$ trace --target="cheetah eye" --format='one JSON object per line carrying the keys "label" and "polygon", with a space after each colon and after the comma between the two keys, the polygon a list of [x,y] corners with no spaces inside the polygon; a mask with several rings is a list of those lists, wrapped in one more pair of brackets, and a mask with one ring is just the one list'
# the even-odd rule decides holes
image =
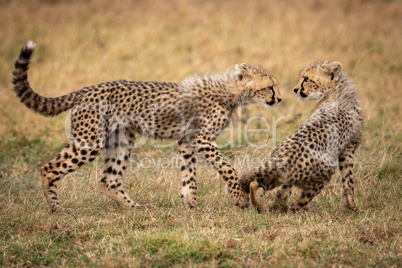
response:
{"label": "cheetah eye", "polygon": [[267,87],[273,92],[274,92],[274,87],[272,86]]}
{"label": "cheetah eye", "polygon": [[307,82],[308,81],[308,77],[304,77],[303,80],[303,82]]}

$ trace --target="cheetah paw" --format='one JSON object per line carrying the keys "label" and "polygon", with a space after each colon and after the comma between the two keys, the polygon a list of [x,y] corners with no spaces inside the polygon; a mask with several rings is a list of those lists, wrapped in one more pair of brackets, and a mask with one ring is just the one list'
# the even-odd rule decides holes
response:
{"label": "cheetah paw", "polygon": [[341,210],[345,213],[351,213],[349,212],[356,213],[361,213],[361,211],[355,206],[351,206],[347,204],[345,204],[341,206]]}
{"label": "cheetah paw", "polygon": [[193,202],[186,202],[187,206],[191,209],[195,209],[199,206],[198,205],[196,201],[191,201]]}
{"label": "cheetah paw", "polygon": [[271,212],[273,212],[286,213],[288,209],[288,206],[284,204],[281,204],[276,202],[272,202],[268,207],[268,211]]}
{"label": "cheetah paw", "polygon": [[259,187],[259,185],[256,181],[252,181],[249,186],[250,190],[250,198],[253,205],[257,210],[260,214],[266,213],[267,209],[265,203],[264,195],[265,193],[263,187]]}
{"label": "cheetah paw", "polygon": [[151,203],[147,204],[142,204],[142,205],[137,203],[131,206],[132,209],[145,210],[149,209],[154,208],[154,205],[150,204]]}
{"label": "cheetah paw", "polygon": [[70,214],[72,213],[72,209],[66,208],[60,206],[56,208],[52,208],[51,211],[52,213],[59,214]]}
{"label": "cheetah paw", "polygon": [[199,206],[198,205],[196,201],[196,198],[190,195],[185,195],[182,194],[181,198],[182,197],[185,204],[191,209],[195,209]]}

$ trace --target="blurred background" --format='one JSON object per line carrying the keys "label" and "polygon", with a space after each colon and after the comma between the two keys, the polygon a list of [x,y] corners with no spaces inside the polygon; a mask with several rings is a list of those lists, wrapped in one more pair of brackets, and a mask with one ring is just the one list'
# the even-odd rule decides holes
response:
{"label": "blurred background", "polygon": [[402,89],[402,1],[350,1],[346,0],[326,1],[311,0],[303,1],[193,1],[189,0],[161,1],[110,1],[104,0],[84,1],[30,0],[11,1],[1,0],[0,5],[0,93],[0,133],[2,144],[12,137],[27,134],[31,137],[44,136],[49,139],[64,135],[63,120],[42,118],[19,104],[13,93],[11,84],[13,64],[22,46],[29,40],[33,40],[37,45],[29,74],[29,80],[34,90],[45,96],[58,96],[94,84],[117,79],[166,81],[177,82],[189,75],[223,71],[237,63],[261,64],[279,79],[281,92],[284,100],[278,108],[268,114],[285,115],[289,120],[297,114],[308,115],[315,104],[298,103],[291,91],[300,71],[310,63],[319,60],[336,60],[341,62],[345,70],[359,86],[359,92],[368,126],[367,131],[386,130],[386,134],[400,141],[401,120],[400,105]]}
{"label": "blurred background", "polygon": [[[210,265],[247,266],[268,258],[274,264],[288,263],[295,266],[316,266],[401,266],[401,223],[402,66],[402,1],[398,0],[303,0],[250,0],[246,1],[178,0],[167,1],[89,0],[0,0],[0,238],[0,265],[62,265],[85,266],[92,263],[111,267],[118,259],[124,267],[137,263],[167,266],[184,262],[191,263],[208,260]],[[229,145],[221,149],[226,158],[232,161],[248,156],[264,158],[274,146],[298,128],[310,114],[316,103],[298,102],[292,90],[300,71],[316,60],[335,60],[342,63],[345,71],[359,87],[358,92],[365,118],[365,130],[362,144],[358,151],[354,168],[357,206],[365,213],[352,216],[342,214],[339,209],[341,192],[339,174],[314,202],[317,207],[305,217],[289,216],[259,217],[251,210],[235,211],[212,167],[198,170],[200,209],[195,212],[184,209],[180,199],[179,169],[146,167],[128,170],[124,188],[140,203],[152,203],[157,208],[151,211],[121,212],[96,186],[102,169],[101,158],[72,174],[60,184],[60,199],[75,212],[74,217],[64,215],[50,216],[41,189],[39,167],[55,156],[66,142],[65,129],[66,112],[54,118],[44,118],[21,105],[12,90],[12,69],[20,49],[29,39],[37,44],[29,73],[30,84],[37,93],[49,97],[59,96],[95,84],[118,79],[177,82],[189,75],[222,72],[238,63],[260,64],[278,78],[283,101],[275,110],[268,110],[259,106],[250,106],[247,113],[238,113],[233,131],[242,130],[248,118],[261,114],[271,125],[270,132],[250,133],[253,144],[269,144],[269,150],[250,148],[239,133]],[[176,148],[153,148],[144,145],[135,152],[152,161],[176,155]],[[267,129],[263,121],[255,120],[249,124],[253,128]],[[231,138],[229,130],[220,135],[219,143],[223,144]],[[234,163],[240,174],[249,168]]]}

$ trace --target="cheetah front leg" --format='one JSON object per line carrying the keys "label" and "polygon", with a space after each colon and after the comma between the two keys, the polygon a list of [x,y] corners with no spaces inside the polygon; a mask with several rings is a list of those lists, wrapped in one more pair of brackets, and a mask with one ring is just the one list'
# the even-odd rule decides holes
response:
{"label": "cheetah front leg", "polygon": [[301,210],[308,210],[308,205],[314,197],[318,195],[324,187],[325,183],[329,181],[331,177],[331,175],[322,175],[323,179],[320,181],[313,184],[307,185],[303,187],[300,186],[296,184],[296,186],[297,186],[301,187],[302,192],[301,192],[300,196],[295,202],[291,204],[288,210],[288,213],[291,214]]}
{"label": "cheetah front leg", "polygon": [[288,200],[292,193],[292,185],[284,184],[276,192],[274,201],[271,202],[268,209],[272,212],[277,211],[282,212],[286,212],[287,210],[287,204]]}
{"label": "cheetah front leg", "polygon": [[184,200],[185,204],[186,204],[191,208],[197,207],[196,196],[197,186],[196,179],[196,156],[194,151],[192,147],[187,143],[180,143],[179,141],[178,150],[180,159],[181,163],[180,162],[181,168],[181,177],[182,187],[181,196]]}
{"label": "cheetah front leg", "polygon": [[343,193],[342,196],[342,202],[341,209],[348,211],[359,211],[354,201],[354,191],[352,174],[353,165],[354,147],[350,147],[341,153],[339,159],[339,166],[342,178]]}
{"label": "cheetah front leg", "polygon": [[193,145],[197,153],[201,154],[206,160],[210,164],[217,170],[223,179],[227,184],[229,193],[233,200],[236,206],[239,206],[240,208],[244,208],[248,207],[248,203],[249,199],[248,195],[240,188],[238,181],[238,177],[235,170],[223,159],[221,154],[217,148],[205,134],[195,137]]}

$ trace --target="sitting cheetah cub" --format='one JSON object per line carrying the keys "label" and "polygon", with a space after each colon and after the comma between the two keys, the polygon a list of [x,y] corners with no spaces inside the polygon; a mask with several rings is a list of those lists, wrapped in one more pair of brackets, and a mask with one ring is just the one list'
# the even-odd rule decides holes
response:
{"label": "sitting cheetah cub", "polygon": [[214,142],[218,134],[229,124],[232,113],[238,106],[254,103],[261,103],[273,109],[281,100],[276,79],[266,70],[259,66],[243,64],[237,65],[233,69],[220,74],[190,77],[179,83],[149,82],[141,82],[121,80],[90,86],[63,96],[54,98],[43,97],[34,92],[28,82],[27,73],[30,61],[35,45],[30,41],[22,50],[16,62],[13,77],[14,90],[23,104],[35,112],[45,116],[54,116],[71,108],[71,135],[67,144],[55,158],[41,168],[41,180],[44,194],[52,212],[63,210],[57,195],[57,183],[67,174],[76,170],[96,157],[100,152],[104,150],[104,170],[100,180],[100,188],[122,208],[133,208],[141,206],[130,199],[123,189],[122,178],[137,134],[155,139],[172,139],[178,141],[178,150],[181,157],[182,196],[186,204],[192,208],[196,206],[196,154],[200,155],[216,169],[227,184],[229,192],[235,204],[242,208],[248,206],[248,195],[241,190],[235,170],[223,159]]}
{"label": "sitting cheetah cub", "polygon": [[286,209],[286,205],[293,186],[299,187],[302,191],[300,198],[288,208],[290,213],[304,208],[323,188],[333,175],[338,164],[341,172],[343,189],[342,202],[342,208],[346,210],[358,211],[354,201],[354,192],[352,175],[353,159],[355,152],[361,141],[363,129],[363,119],[361,107],[356,92],[356,87],[348,76],[342,72],[342,65],[338,62],[332,62],[325,61],[313,64],[301,72],[299,81],[294,89],[298,100],[317,100],[318,103],[313,113],[298,130],[274,149],[269,160],[261,167],[244,175],[239,181],[242,188],[245,192],[250,192],[252,204],[257,207],[259,212],[264,213],[267,209],[263,198],[265,192],[279,186],[275,199],[268,209],[272,211]]}

